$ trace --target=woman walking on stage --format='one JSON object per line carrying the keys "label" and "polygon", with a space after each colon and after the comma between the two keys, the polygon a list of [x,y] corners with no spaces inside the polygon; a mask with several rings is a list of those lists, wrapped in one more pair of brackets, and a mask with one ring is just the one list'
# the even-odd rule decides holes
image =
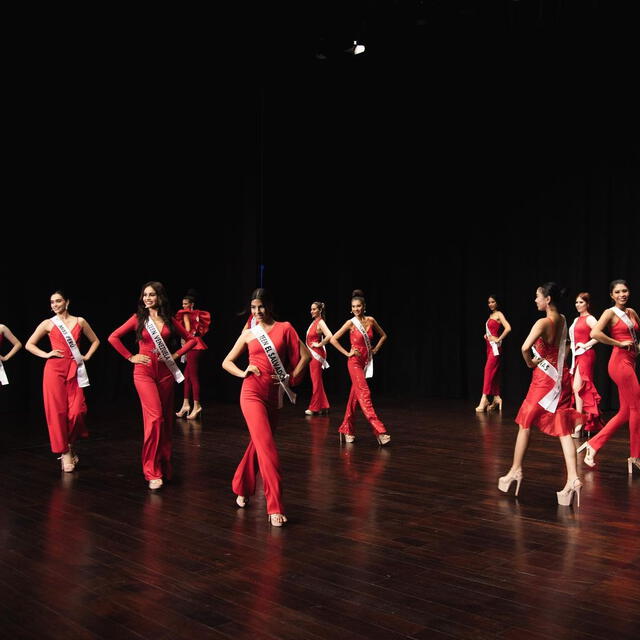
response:
{"label": "woman walking on stage", "polygon": [[[348,358],[347,365],[352,384],[343,421],[339,429],[340,439],[344,435],[345,441],[349,443],[355,441],[354,424],[355,411],[358,404],[369,422],[375,437],[380,445],[387,445],[391,438],[383,424],[376,414],[372,404],[370,390],[365,379],[373,376],[373,357],[379,350],[388,337],[373,316],[365,316],[366,308],[364,294],[361,290],[353,290],[351,304],[351,311],[353,318],[347,321],[333,336],[330,341],[332,345]],[[348,352],[340,345],[339,340],[348,330],[352,349]],[[375,331],[380,336],[374,348],[370,342]]]}
{"label": "woman walking on stage", "polygon": [[307,415],[314,415],[320,413],[328,413],[330,406],[324,389],[322,372],[329,367],[326,357],[326,351],[325,346],[330,340],[333,335],[326,324],[325,317],[325,306],[323,302],[316,301],[311,304],[311,311],[312,322],[307,331],[306,338],[306,345],[312,356],[309,367],[312,384],[312,395],[309,406],[305,413]]}
{"label": "woman walking on stage", "polygon": [[590,338],[590,332],[596,324],[596,318],[590,314],[590,293],[581,291],[576,298],[575,305],[579,315],[572,324],[569,330],[569,335],[571,343],[572,361],[570,372],[573,377],[573,390],[576,410],[585,415],[585,425],[577,424],[572,437],[579,438],[582,429],[588,434],[601,428],[599,406],[601,399],[594,384],[593,375],[596,357],[593,347],[598,341]]}
{"label": "woman walking on stage", "polygon": [[[233,375],[244,379],[240,395],[240,406],[250,434],[251,440],[233,478],[232,489],[237,496],[236,503],[244,508],[255,492],[257,472],[261,472],[269,522],[272,526],[281,527],[287,520],[282,498],[280,462],[273,434],[277,425],[277,409],[282,406],[283,392],[294,402],[296,397],[289,387],[296,385],[311,356],[289,322],[276,322],[273,315],[273,303],[266,289],[258,288],[251,294],[250,311],[255,322],[252,327],[244,330],[222,363],[222,367]],[[250,362],[245,370],[240,369],[234,362],[247,350]]]}
{"label": "woman walking on stage", "polygon": [[[480,403],[474,411],[479,412],[490,411],[495,409],[502,410],[502,400],[500,394],[500,375],[502,348],[502,343],[511,330],[511,327],[503,313],[500,309],[496,295],[490,295],[488,299],[489,317],[485,325],[485,336],[487,356],[484,372],[483,390]],[[489,403],[488,396],[492,396],[493,400]]]}
{"label": "woman walking on stage", "polygon": [[[163,486],[163,478],[170,479],[172,471],[171,464],[171,445],[174,420],[174,383],[184,379],[175,361],[194,347],[197,341],[171,316],[168,297],[162,283],[152,281],[143,286],[139,299],[137,312],[109,336],[109,342],[121,355],[134,365],[133,380],[140,399],[143,414],[144,436],[142,455],[143,473],[153,491]],[[129,332],[135,332],[139,350],[134,356],[122,342],[121,338]],[[172,354],[170,349],[172,338],[183,338],[186,344]]]}
{"label": "woman walking on stage", "polygon": [[0,347],[5,339],[12,344],[12,349],[4,356],[0,354],[0,385],[8,385],[9,383],[7,374],[4,367],[4,362],[6,362],[10,359],[22,348],[22,344],[15,336],[6,325],[0,324]]}
{"label": "woman walking on stage", "polygon": [[535,425],[546,434],[559,438],[563,451],[567,475],[565,487],[557,493],[558,505],[571,505],[573,495],[577,493],[577,502],[579,507],[579,494],[582,484],[577,474],[576,452],[571,438],[575,425],[582,422],[582,416],[570,407],[571,399],[571,379],[565,363],[567,332],[566,319],[557,311],[557,302],[561,292],[557,284],[550,282],[537,288],[535,302],[538,310],[545,313],[545,317],[536,321],[522,346],[523,357],[528,367],[534,369],[528,393],[515,419],[519,427],[511,469],[507,474],[499,479],[499,489],[507,493],[511,484],[516,481],[516,496],[523,478],[522,465],[529,441],[531,426]]}
{"label": "woman walking on stage", "polygon": [[[52,452],[60,455],[62,471],[73,472],[79,460],[72,447],[79,436],[88,436],[85,424],[85,418],[87,411],[83,388],[90,385],[85,366],[101,343],[85,318],[70,315],[68,311],[69,299],[62,291],[57,290],[50,296],[50,306],[55,315],[41,322],[25,345],[27,351],[46,360],[43,377],[43,398]],[[82,333],[90,342],[90,347],[84,356],[79,352],[78,344]],[[36,344],[48,334],[52,351],[46,352],[40,349]]]}
{"label": "woman walking on stage", "polygon": [[[188,334],[196,339],[196,346],[186,354],[186,366],[184,372],[184,396],[182,408],[175,414],[178,418],[186,415],[187,419],[195,419],[202,410],[200,399],[200,385],[198,371],[200,358],[204,351],[208,348],[202,337],[208,332],[211,318],[209,312],[195,308],[196,296],[194,291],[190,290],[183,298],[182,304],[183,308],[176,314],[176,320],[184,327]],[[190,408],[190,397],[193,396],[193,410]]]}
{"label": "woman walking on stage", "polygon": [[[626,305],[631,294],[626,280],[613,280],[610,285],[610,295],[615,303],[613,307],[605,310],[591,332],[592,337],[602,343],[613,346],[608,366],[608,373],[618,387],[620,406],[618,413],[611,418],[598,434],[583,444],[577,451],[586,450],[584,461],[588,466],[595,466],[595,455],[619,427],[628,421],[630,434],[630,456],[627,461],[629,475],[635,467],[640,470],[640,387],[635,368],[638,355],[638,343],[640,320],[637,313]],[[609,336],[604,331],[608,330]]]}

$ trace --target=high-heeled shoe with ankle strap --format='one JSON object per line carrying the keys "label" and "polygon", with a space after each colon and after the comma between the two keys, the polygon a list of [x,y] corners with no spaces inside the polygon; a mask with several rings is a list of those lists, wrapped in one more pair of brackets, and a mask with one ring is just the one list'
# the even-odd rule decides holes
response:
{"label": "high-heeled shoe with ankle strap", "polygon": [[501,398],[497,399],[495,397],[491,404],[487,407],[487,411],[494,411],[496,410],[501,413],[502,411],[502,400]]}
{"label": "high-heeled shoe with ankle strap", "polygon": [[275,514],[268,514],[268,519],[271,526],[278,527],[282,527],[287,521],[286,515],[277,513]]}
{"label": "high-heeled shoe with ankle strap", "polygon": [[558,504],[562,506],[570,506],[575,494],[577,498],[577,506],[580,507],[580,491],[583,485],[579,478],[575,478],[572,482],[567,484],[563,490],[556,492]]}
{"label": "high-heeled shoe with ankle strap", "polygon": [[633,469],[634,465],[639,471],[640,469],[640,458],[629,457],[627,460],[628,468],[628,473],[631,474],[633,473]]}
{"label": "high-heeled shoe with ankle strap", "polygon": [[521,469],[519,469],[513,473],[509,473],[505,476],[498,478],[498,486],[499,490],[505,493],[508,493],[511,485],[514,482],[516,482],[515,496],[518,496],[520,487],[523,479],[523,474]]}
{"label": "high-heeled shoe with ankle strap", "polygon": [[590,446],[589,441],[585,441],[577,450],[576,453],[580,453],[582,450],[586,450],[584,461],[585,464],[590,467],[595,467],[596,464],[594,459],[597,451]]}

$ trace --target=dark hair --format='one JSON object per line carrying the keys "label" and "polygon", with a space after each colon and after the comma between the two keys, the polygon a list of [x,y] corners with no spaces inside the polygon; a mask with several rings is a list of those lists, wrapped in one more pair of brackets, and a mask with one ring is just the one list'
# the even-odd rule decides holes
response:
{"label": "dark hair", "polygon": [[185,295],[183,295],[182,299],[187,300],[191,303],[195,305],[198,295],[197,291],[194,289],[189,289]]}
{"label": "dark hair", "polygon": [[250,302],[257,299],[261,300],[262,304],[271,316],[275,315],[274,314],[274,308],[273,299],[269,291],[264,288],[256,288],[252,293],[250,298]]}
{"label": "dark hair", "polygon": [[495,301],[497,306],[496,307],[498,310],[500,307],[500,302],[499,298],[495,295],[493,294],[489,294],[487,298],[488,299],[490,298],[494,300]]}
{"label": "dark hair", "polygon": [[142,339],[142,331],[146,322],[149,317],[149,309],[145,307],[143,300],[144,291],[148,287],[152,287],[157,295],[158,303],[158,315],[163,319],[165,326],[171,331],[171,339],[175,334],[169,300],[163,284],[157,281],[151,281],[146,283],[142,286],[138,302],[137,317],[136,339],[139,343]]}
{"label": "dark hair", "polygon": [[621,284],[627,287],[628,288],[630,288],[628,283],[626,280],[622,279],[617,279],[610,282],[609,289],[610,293],[612,293],[614,288],[617,286],[615,285]]}
{"label": "dark hair", "polygon": [[587,311],[591,310],[590,309],[591,301],[591,297],[589,292],[581,292],[577,294],[576,299],[581,298],[586,302],[587,306]]}
{"label": "dark hair", "polygon": [[550,297],[553,304],[557,306],[560,298],[564,298],[567,294],[567,290],[564,288],[561,289],[557,283],[553,282],[547,282],[537,287],[542,290],[545,297]]}
{"label": "dark hair", "polygon": [[366,309],[366,302],[364,297],[364,293],[363,291],[359,289],[355,289],[354,291],[353,289],[351,296],[351,300],[358,300],[362,302],[364,308],[365,307]]}
{"label": "dark hair", "polygon": [[50,296],[50,297],[56,294],[60,295],[65,301],[68,301],[69,299],[68,297],[62,289],[57,289],[55,290],[54,290]]}
{"label": "dark hair", "polygon": [[315,301],[310,304],[315,305],[316,305],[320,311],[320,315],[322,319],[325,319],[325,308],[326,306],[324,302],[316,301]]}

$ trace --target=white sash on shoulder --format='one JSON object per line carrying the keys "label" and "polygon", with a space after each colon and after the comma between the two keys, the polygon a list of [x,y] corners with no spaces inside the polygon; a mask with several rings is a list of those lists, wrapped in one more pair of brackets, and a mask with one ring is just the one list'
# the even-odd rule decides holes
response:
{"label": "white sash on shoulder", "polygon": [[312,349],[315,349],[309,345],[308,340],[309,334],[314,324],[315,323],[311,323],[306,333],[305,343],[308,347],[311,354],[315,359],[321,363],[323,369],[328,369],[330,365],[326,359]]}
{"label": "white sash on shoulder", "polygon": [[[489,341],[491,346],[492,350],[494,356],[500,356],[499,347],[502,343],[502,341],[495,342],[493,341]],[[490,336],[495,337],[491,333],[489,329],[488,320],[485,324],[487,339],[488,341],[488,336]]]}
{"label": "white sash on shoulder", "polygon": [[71,332],[64,323],[58,316],[53,316],[51,320],[55,326],[59,329],[71,351],[73,357],[77,365],[77,376],[78,386],[82,388],[90,386],[85,364],[81,354]]}
{"label": "white sash on shoulder", "polygon": [[629,330],[631,338],[634,342],[637,349],[638,343],[638,337],[635,330],[634,324],[627,314],[615,306],[610,309],[627,325]]}
{"label": "white sash on shoulder", "polygon": [[9,384],[7,375],[3,365],[3,363],[0,359],[0,384],[4,386]]}
{"label": "white sash on shoulder", "polygon": [[272,366],[274,372],[279,378],[279,408],[282,408],[283,392],[286,393],[290,401],[294,404],[296,403],[296,395],[289,386],[289,376],[284,367],[273,343],[264,329],[259,323],[257,323],[250,329],[264,350],[267,357]]}
{"label": "white sash on shoulder", "polygon": [[592,348],[591,346],[583,347],[576,349],[575,344],[574,331],[575,333],[575,327],[580,317],[576,317],[569,329],[569,336],[571,344],[572,357],[572,361],[570,371],[572,375],[574,374],[576,357],[586,353],[586,351]]}
{"label": "white sash on shoulder", "polygon": [[350,320],[353,324],[363,336],[367,350],[367,363],[365,369],[365,378],[371,378],[373,375],[373,359],[371,343],[368,335],[359,319],[354,317]]}
{"label": "white sash on shoulder", "polygon": [[180,383],[184,381],[184,377],[172,356],[170,351],[151,317],[148,317],[145,322],[145,326],[155,345],[159,357],[169,369],[177,383]]}
{"label": "white sash on shoulder", "polygon": [[[554,381],[554,387],[537,403],[551,413],[555,413],[561,394],[562,380],[562,376],[564,365],[564,361],[566,354],[566,348],[567,326],[566,321],[562,315],[563,323],[562,333],[559,346],[558,359],[558,366],[557,370],[551,363],[544,359],[536,366],[540,369]],[[532,349],[534,355],[539,358],[541,357],[538,351],[533,346]]]}

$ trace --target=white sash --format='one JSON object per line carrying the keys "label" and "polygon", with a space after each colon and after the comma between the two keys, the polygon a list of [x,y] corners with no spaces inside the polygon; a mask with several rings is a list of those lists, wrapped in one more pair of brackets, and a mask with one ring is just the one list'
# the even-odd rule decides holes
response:
{"label": "white sash", "polygon": [[144,325],[156,346],[156,350],[160,359],[162,360],[169,369],[177,383],[180,383],[184,381],[184,377],[177,364],[172,357],[171,353],[151,317],[148,318]]}
{"label": "white sash", "polygon": [[3,365],[3,363],[0,359],[0,384],[4,386],[9,384],[6,372]]}
{"label": "white sash", "polygon": [[615,306],[610,309],[627,325],[630,332],[631,339],[633,340],[637,348],[638,345],[638,337],[636,334],[633,322],[632,321],[627,314]]}
{"label": "white sash", "polygon": [[[563,316],[563,325],[561,339],[559,346],[558,359],[558,366],[557,370],[551,363],[544,359],[537,365],[540,369],[554,381],[554,387],[537,403],[551,413],[555,413],[561,394],[563,366],[566,353],[566,346],[567,328],[566,321]],[[534,355],[539,358],[541,357],[538,351],[533,346],[532,349]]]}
{"label": "white sash", "polygon": [[[497,342],[491,341],[489,341],[493,352],[494,357],[495,356],[500,356],[499,347],[502,343],[502,341]],[[488,319],[486,323],[485,322],[486,334],[487,336],[493,336],[489,330]]]}
{"label": "white sash", "polygon": [[257,323],[250,329],[264,350],[267,357],[272,366],[274,372],[279,378],[279,408],[282,408],[283,392],[286,393],[290,401],[294,404],[296,403],[296,395],[289,387],[289,377],[280,359],[276,349],[272,341],[259,323]]}
{"label": "white sash", "polygon": [[311,346],[308,342],[308,337],[312,327],[313,327],[314,323],[311,323],[307,331],[306,335],[305,342],[308,347],[311,354],[315,359],[321,363],[323,369],[328,369],[330,365],[329,364],[326,359],[316,352],[315,352]]}
{"label": "white sash", "polygon": [[53,316],[51,320],[55,326],[59,329],[71,351],[73,358],[77,365],[77,379],[79,387],[84,388],[90,386],[90,385],[84,361],[71,332],[64,323],[58,316]]}
{"label": "white sash", "polygon": [[373,360],[371,343],[368,335],[358,318],[354,317],[351,320],[351,321],[355,327],[359,330],[362,335],[364,339],[367,350],[367,363],[365,369],[365,378],[371,378],[373,375]]}

